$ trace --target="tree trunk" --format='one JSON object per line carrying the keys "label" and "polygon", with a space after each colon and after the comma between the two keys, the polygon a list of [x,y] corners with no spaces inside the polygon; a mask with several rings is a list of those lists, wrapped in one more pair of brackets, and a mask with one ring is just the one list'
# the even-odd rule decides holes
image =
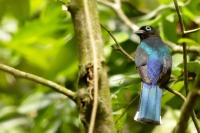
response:
{"label": "tree trunk", "polygon": [[[98,94],[98,106],[97,110],[95,123],[93,132],[98,133],[114,133],[114,126],[113,122],[112,113],[111,101],[106,68],[104,63],[103,52],[103,45],[99,20],[97,11],[96,2],[95,0],[72,0],[71,4],[69,8],[72,15],[77,42],[78,43],[79,51],[80,70],[79,75],[78,84],[77,88],[84,91],[88,92],[91,88],[91,83],[94,90],[93,85],[94,79],[97,78],[98,80],[97,84]],[[93,99],[87,104],[86,100],[81,99],[82,104],[80,107],[81,117],[85,127],[85,128],[88,133],[88,128],[90,123],[90,119],[93,106]],[[97,73],[95,76],[95,61],[96,60]],[[90,68],[92,73],[90,75]],[[91,79],[91,82],[87,81]]]}

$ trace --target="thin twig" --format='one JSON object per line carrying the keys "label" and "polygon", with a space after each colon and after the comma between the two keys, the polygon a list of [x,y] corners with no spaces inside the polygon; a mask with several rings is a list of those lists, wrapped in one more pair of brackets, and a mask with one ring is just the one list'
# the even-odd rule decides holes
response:
{"label": "thin twig", "polygon": [[[172,49],[172,53],[183,53],[183,48],[181,46],[174,43],[168,40],[164,40],[165,44],[166,44]],[[196,46],[188,46],[187,48],[187,52],[195,52],[199,53],[200,51],[200,47]]]}
{"label": "thin twig", "polygon": [[155,9],[148,13],[144,15],[139,18],[141,20],[149,20],[158,15],[167,9],[174,9],[173,3],[169,3],[171,4],[163,5],[165,4],[158,6],[159,7]]}
{"label": "thin twig", "polygon": [[101,24],[101,26],[111,37],[114,41],[116,45],[113,45],[113,47],[114,49],[119,51],[129,59],[132,61],[134,61],[134,58],[127,53],[121,46],[117,41],[113,34],[112,35],[111,31],[109,31],[106,27]]}
{"label": "thin twig", "polygon": [[[145,20],[149,20],[156,16],[163,13],[162,12],[162,11],[166,11],[168,9],[173,9],[174,11],[175,8],[173,2],[172,2],[168,4],[163,4],[159,6],[155,9],[150,12],[149,12],[146,14],[140,17],[139,19],[145,21]],[[191,0],[188,0],[184,2],[182,6],[181,4],[181,7],[184,7],[188,5],[189,3],[190,5]]]}
{"label": "thin twig", "polygon": [[172,89],[167,86],[166,85],[165,89],[170,92],[174,94],[180,98],[184,101],[186,100],[185,96],[183,95],[179,92]]}
{"label": "thin twig", "polygon": [[[184,70],[184,85],[186,93],[187,94],[189,92],[188,87],[188,77],[187,62],[187,56],[186,43],[182,43],[183,51],[183,56]],[[175,7],[178,17],[180,25],[181,32],[181,36],[184,37],[185,37],[184,30],[184,25],[182,17],[180,11],[177,1],[178,0],[173,0],[174,2]]]}
{"label": "thin twig", "polygon": [[115,6],[114,8],[115,4],[107,0],[97,0],[98,2],[104,5],[113,9],[115,8]]}
{"label": "thin twig", "polygon": [[200,30],[200,28],[197,28],[195,29],[184,31],[184,34],[188,34],[196,32]]}
{"label": "thin twig", "polygon": [[18,77],[30,80],[38,83],[51,88],[60,93],[65,94],[63,95],[67,96],[73,100],[75,100],[76,93],[58,84],[54,82],[43,78],[30,73],[24,72],[11,67],[3,64],[0,64],[0,70],[15,76]]}

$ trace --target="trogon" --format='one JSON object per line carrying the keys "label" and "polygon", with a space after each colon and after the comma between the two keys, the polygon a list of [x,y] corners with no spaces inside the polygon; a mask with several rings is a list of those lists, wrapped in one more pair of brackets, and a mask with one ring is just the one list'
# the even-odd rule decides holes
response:
{"label": "trogon", "polygon": [[160,36],[156,33],[155,29],[150,26],[142,26],[136,33],[140,38],[140,43],[137,48],[136,50],[135,57],[135,63],[140,76],[142,81],[141,86],[141,90],[140,101],[138,109],[135,115],[134,120],[145,123],[157,124],[161,124],[161,101],[163,89],[167,82],[169,81],[171,72],[172,62],[170,51],[166,44],[161,40]]}

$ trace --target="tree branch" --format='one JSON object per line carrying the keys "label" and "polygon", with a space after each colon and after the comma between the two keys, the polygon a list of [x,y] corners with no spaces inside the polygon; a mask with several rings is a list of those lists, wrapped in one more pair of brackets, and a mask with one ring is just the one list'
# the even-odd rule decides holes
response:
{"label": "tree branch", "polygon": [[193,109],[191,116],[192,114],[192,119],[198,133],[200,133],[200,129],[198,120],[196,115]]}
{"label": "tree branch", "polygon": [[114,3],[110,2],[106,0],[97,0],[98,2],[104,5],[109,7],[115,11],[115,12],[124,23],[133,31],[135,31],[139,29],[139,27],[128,18],[123,11],[121,7],[121,1],[119,0],[114,0]]}
{"label": "tree branch", "polygon": [[[165,89],[170,92],[174,94],[184,101],[185,103],[187,99],[186,100],[185,96],[180,93],[180,92],[173,90],[167,86],[166,85]],[[196,115],[193,109],[192,112],[191,116],[194,124],[198,133],[200,133],[200,128],[198,124],[198,120]],[[181,116],[180,119],[182,119]]]}
{"label": "tree branch", "polygon": [[164,4],[159,6],[159,7],[148,13],[144,15],[139,18],[141,20],[145,20],[143,21],[148,20],[149,20],[156,16],[164,10],[169,9],[174,9],[173,3],[169,3],[171,4],[164,5]]}
{"label": "tree branch", "polygon": [[[183,51],[183,56],[184,70],[184,85],[186,93],[187,94],[189,90],[188,89],[188,77],[187,62],[187,54],[186,43],[182,43]],[[177,1],[178,0],[172,0],[174,1],[174,5],[177,13],[180,25],[181,32],[181,36],[184,37],[185,37],[184,30],[184,26],[182,17],[180,11]]]}
{"label": "tree branch", "polygon": [[[183,53],[183,49],[180,45],[176,45],[176,44],[170,41],[166,40],[163,41],[171,48],[173,53]],[[187,47],[187,52],[195,52],[199,53],[200,51],[200,47],[196,46],[191,46]]]}
{"label": "tree branch", "polygon": [[111,31],[109,31],[106,27],[101,24],[101,26],[111,37],[114,41],[116,45],[111,46],[114,48],[114,49],[119,51],[129,59],[132,61],[134,61],[134,58],[127,53],[121,46],[117,41],[113,34],[112,35]]}
{"label": "tree branch", "polygon": [[179,92],[172,89],[167,86],[166,85],[165,89],[170,92],[177,96],[184,101],[186,100],[185,96],[183,95]]}
{"label": "tree branch", "polygon": [[[194,109],[191,108],[194,106],[194,102],[193,104],[192,102],[190,106],[188,102],[187,99],[182,108],[181,114],[182,112],[181,118],[180,116],[179,122],[175,130],[176,132],[180,132],[186,130],[187,126],[187,122],[189,118],[189,115],[184,116],[186,112],[184,111],[188,111],[188,114]],[[182,43],[183,51],[184,74],[184,84],[186,92],[186,96],[187,95],[189,91],[188,86],[188,77],[187,60],[187,54],[186,43]],[[178,0],[173,0],[174,4],[178,17],[180,25],[181,32],[181,36],[184,37],[185,37],[186,34],[185,33],[184,24],[183,21],[180,11],[177,1]],[[200,128],[198,124],[196,119],[197,119],[195,114],[193,110],[192,114],[192,119],[194,123],[197,130],[198,132],[200,129]],[[189,96],[190,99],[193,103],[193,99],[196,99],[196,94],[195,96],[192,92]],[[189,106],[191,107],[190,110],[187,110],[187,106]],[[197,31],[199,30],[192,30],[191,32],[193,32]],[[186,32],[186,33],[190,33],[190,32]],[[185,107],[186,109],[184,109]]]}
{"label": "tree branch", "polygon": [[30,73],[24,72],[11,67],[3,64],[0,64],[0,70],[15,76],[18,77],[30,80],[43,85],[51,88],[58,92],[63,94],[73,100],[75,100],[76,94],[76,93],[58,84],[54,82],[43,78]]}
{"label": "tree branch", "polygon": [[197,28],[195,29],[184,31],[184,34],[188,34],[196,32],[200,30],[200,28]]}
{"label": "tree branch", "polygon": [[[168,4],[163,4],[159,6],[155,9],[142,16],[138,19],[142,20],[146,21],[144,20],[149,20],[158,15],[158,14],[162,14],[162,11],[167,9],[171,9],[175,10],[175,8],[173,2],[172,2]],[[186,5],[190,4],[191,0],[186,0],[188,1],[184,1],[184,2],[181,6],[181,7],[188,6]]]}
{"label": "tree branch", "polygon": [[190,91],[182,107],[181,112],[180,118],[178,124],[177,122],[177,126],[174,128],[174,132],[177,133],[185,133],[188,125],[189,116],[192,114],[193,115],[195,114],[191,112],[193,112],[193,108],[197,99],[197,98],[200,94],[200,91],[195,91],[197,92],[192,91],[191,93]]}
{"label": "tree branch", "polygon": [[93,104],[92,111],[91,115],[89,128],[88,133],[93,133],[94,129],[96,116],[98,105],[98,92],[99,86],[98,82],[99,78],[98,69],[98,61],[97,52],[97,48],[96,48],[97,46],[94,35],[93,34],[93,28],[95,27],[92,27],[92,20],[93,22],[90,12],[93,10],[90,10],[89,6],[89,2],[88,0],[84,0],[83,5],[85,17],[86,27],[87,25],[86,29],[88,30],[89,43],[90,41],[89,45],[90,45],[92,49],[91,52],[92,50],[93,62],[92,60],[93,64],[93,93],[94,91],[93,96]]}
{"label": "tree branch", "polygon": [[[103,43],[102,39],[100,26],[98,13],[96,9],[96,0],[72,0],[68,9],[69,9],[71,13],[75,31],[76,40],[78,45],[79,51],[79,61],[80,69],[79,74],[80,74],[77,85],[78,87],[90,92],[90,96],[92,96],[91,102],[84,104],[80,106],[82,118],[81,119],[87,132],[92,132],[99,133],[103,132],[106,133],[110,133],[114,131],[114,127],[113,123],[112,112],[110,97],[110,91],[109,87],[107,83],[108,82],[107,77],[107,72],[105,68],[103,53]],[[100,105],[99,99],[102,101]]]}

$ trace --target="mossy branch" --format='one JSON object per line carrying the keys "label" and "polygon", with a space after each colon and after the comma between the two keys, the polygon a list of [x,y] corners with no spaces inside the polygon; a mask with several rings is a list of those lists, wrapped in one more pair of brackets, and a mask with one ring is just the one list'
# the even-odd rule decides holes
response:
{"label": "mossy branch", "polygon": [[19,70],[16,69],[12,67],[2,64],[0,64],[0,70],[2,71],[10,74],[17,77],[27,79],[43,85],[51,88],[58,92],[63,94],[73,100],[75,100],[76,94],[76,93],[54,82],[41,77],[33,74],[29,73]]}
{"label": "mossy branch", "polygon": [[[112,111],[110,97],[109,87],[107,84],[107,73],[103,66],[104,61],[103,52],[103,43],[101,35],[100,26],[96,4],[96,0],[73,0],[70,4],[69,9],[71,13],[73,21],[75,32],[76,40],[78,45],[79,51],[79,60],[80,70],[79,72],[81,76],[79,77],[78,88],[83,88],[90,93],[91,99],[91,103],[90,103],[84,107],[85,111],[83,114],[83,119],[86,124],[85,125],[86,132],[93,133],[93,132],[98,133],[102,132],[107,133],[113,132],[114,128],[112,116]],[[98,99],[103,101],[101,105]],[[107,108],[101,108],[105,106]]]}
{"label": "mossy branch", "polygon": [[[194,119],[195,112],[194,114],[193,109],[194,106],[198,96],[200,96],[200,91],[193,91],[189,92],[189,93],[182,107],[181,112],[180,118],[178,123],[174,129],[174,132],[177,133],[185,133],[188,125],[188,121],[191,114],[192,115]],[[197,128],[198,133],[199,132],[199,128]],[[197,125],[198,127],[198,122]]]}

